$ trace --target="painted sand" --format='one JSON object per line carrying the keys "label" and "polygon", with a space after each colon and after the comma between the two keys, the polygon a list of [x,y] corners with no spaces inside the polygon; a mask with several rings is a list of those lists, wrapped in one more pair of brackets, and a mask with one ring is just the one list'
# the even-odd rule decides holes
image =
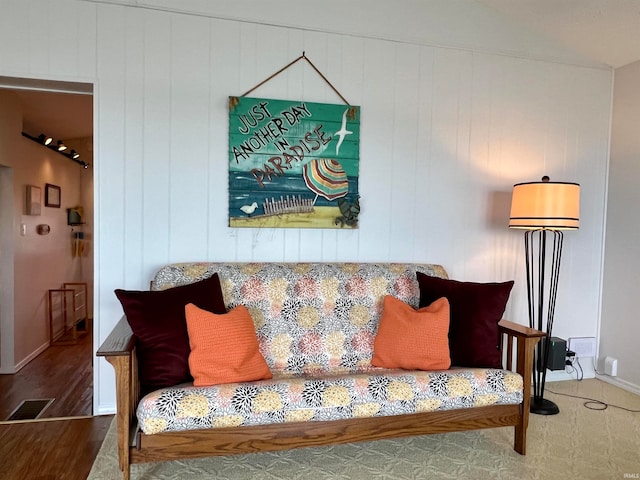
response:
{"label": "painted sand", "polygon": [[[335,219],[341,215],[340,211],[338,207],[323,207],[315,206],[313,212],[303,213],[295,213],[267,216],[258,216],[242,218],[230,218],[230,227],[245,228],[330,228],[332,229],[341,227],[335,224]],[[343,229],[351,229],[355,228],[345,224]]]}

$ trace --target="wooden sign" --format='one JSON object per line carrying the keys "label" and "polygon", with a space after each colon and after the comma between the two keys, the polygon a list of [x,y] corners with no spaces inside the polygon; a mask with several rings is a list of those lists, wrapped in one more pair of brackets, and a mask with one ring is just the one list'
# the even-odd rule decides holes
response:
{"label": "wooden sign", "polygon": [[330,228],[357,228],[359,210],[358,180],[359,168],[360,108],[355,106],[244,97],[229,97],[229,227]]}

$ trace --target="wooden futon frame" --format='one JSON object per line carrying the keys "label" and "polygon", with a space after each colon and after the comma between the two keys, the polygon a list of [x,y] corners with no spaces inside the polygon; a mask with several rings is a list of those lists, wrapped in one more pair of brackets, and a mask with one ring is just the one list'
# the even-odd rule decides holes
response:
{"label": "wooden futon frame", "polygon": [[453,432],[495,427],[514,426],[514,449],[523,456],[526,451],[526,432],[528,424],[534,346],[546,333],[503,320],[499,324],[502,340],[506,368],[512,370],[513,347],[515,342],[515,370],[524,378],[524,399],[520,405],[497,405],[402,415],[329,421],[316,421],[194,430],[147,435],[138,430],[135,412],[140,399],[136,355],[136,340],[124,316],[96,353],[114,366],[116,378],[117,413],[117,438],[119,465],[125,480],[130,479],[130,464],[170,460],[279,450],[418,435]]}

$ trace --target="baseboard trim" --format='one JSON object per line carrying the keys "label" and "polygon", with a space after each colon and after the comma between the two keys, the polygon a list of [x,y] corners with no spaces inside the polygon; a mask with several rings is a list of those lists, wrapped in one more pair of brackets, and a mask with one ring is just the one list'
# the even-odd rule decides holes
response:
{"label": "baseboard trim", "polygon": [[98,405],[94,414],[95,415],[112,415],[116,413],[116,406],[114,405]]}
{"label": "baseboard trim", "polygon": [[36,358],[40,354],[46,350],[50,345],[48,341],[43,344],[35,350],[13,367],[8,367],[0,369],[0,373],[5,374],[13,374],[17,373],[32,360]]}
{"label": "baseboard trim", "polygon": [[37,357],[40,353],[44,352],[50,345],[49,340],[35,350],[16,365],[16,373],[25,366],[32,360]]}
{"label": "baseboard trim", "polygon": [[634,384],[630,382],[620,379],[616,377],[612,377],[607,375],[603,375],[597,374],[596,378],[635,394],[640,396],[640,386]]}

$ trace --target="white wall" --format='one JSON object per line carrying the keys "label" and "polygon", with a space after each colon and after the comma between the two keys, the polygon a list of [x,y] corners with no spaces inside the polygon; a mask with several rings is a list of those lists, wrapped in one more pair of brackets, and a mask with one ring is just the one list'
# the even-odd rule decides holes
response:
{"label": "white wall", "polygon": [[[95,82],[96,346],[103,340],[122,312],[112,292],[116,288],[145,288],[155,269],[168,262],[195,260],[413,261],[443,263],[453,278],[476,281],[517,280],[506,316],[526,324],[522,234],[506,228],[512,184],[539,179],[545,173],[555,180],[577,181],[582,185],[582,228],[566,236],[555,332],[558,336],[596,336],[599,320],[611,81],[611,71],[571,57],[507,23],[472,1],[405,2],[404,8],[388,9],[389,3],[381,0],[366,3],[331,0],[310,7],[296,1],[234,2],[229,13],[252,21],[224,20],[215,1],[154,2],[157,7],[200,12],[201,16],[70,0],[60,2],[0,0],[0,75]],[[239,95],[304,52],[352,103],[362,107],[360,176],[361,212],[359,231],[228,229],[227,224],[227,96]],[[311,69],[299,64],[255,92],[255,96],[340,103],[338,98]],[[114,408],[112,367],[100,360],[96,370],[96,412]],[[56,18],[75,28],[56,29]],[[269,25],[252,22],[263,17]]]}
{"label": "white wall", "polygon": [[605,260],[601,339],[599,355],[599,371],[604,371],[603,358],[608,355],[618,359],[618,382],[631,387],[640,394],[640,358],[638,354],[638,340],[640,336],[640,323],[638,319],[638,297],[640,281],[640,221],[635,210],[640,204],[640,98],[638,86],[640,81],[640,61],[615,70],[615,89],[612,126],[607,219],[606,251]]}

